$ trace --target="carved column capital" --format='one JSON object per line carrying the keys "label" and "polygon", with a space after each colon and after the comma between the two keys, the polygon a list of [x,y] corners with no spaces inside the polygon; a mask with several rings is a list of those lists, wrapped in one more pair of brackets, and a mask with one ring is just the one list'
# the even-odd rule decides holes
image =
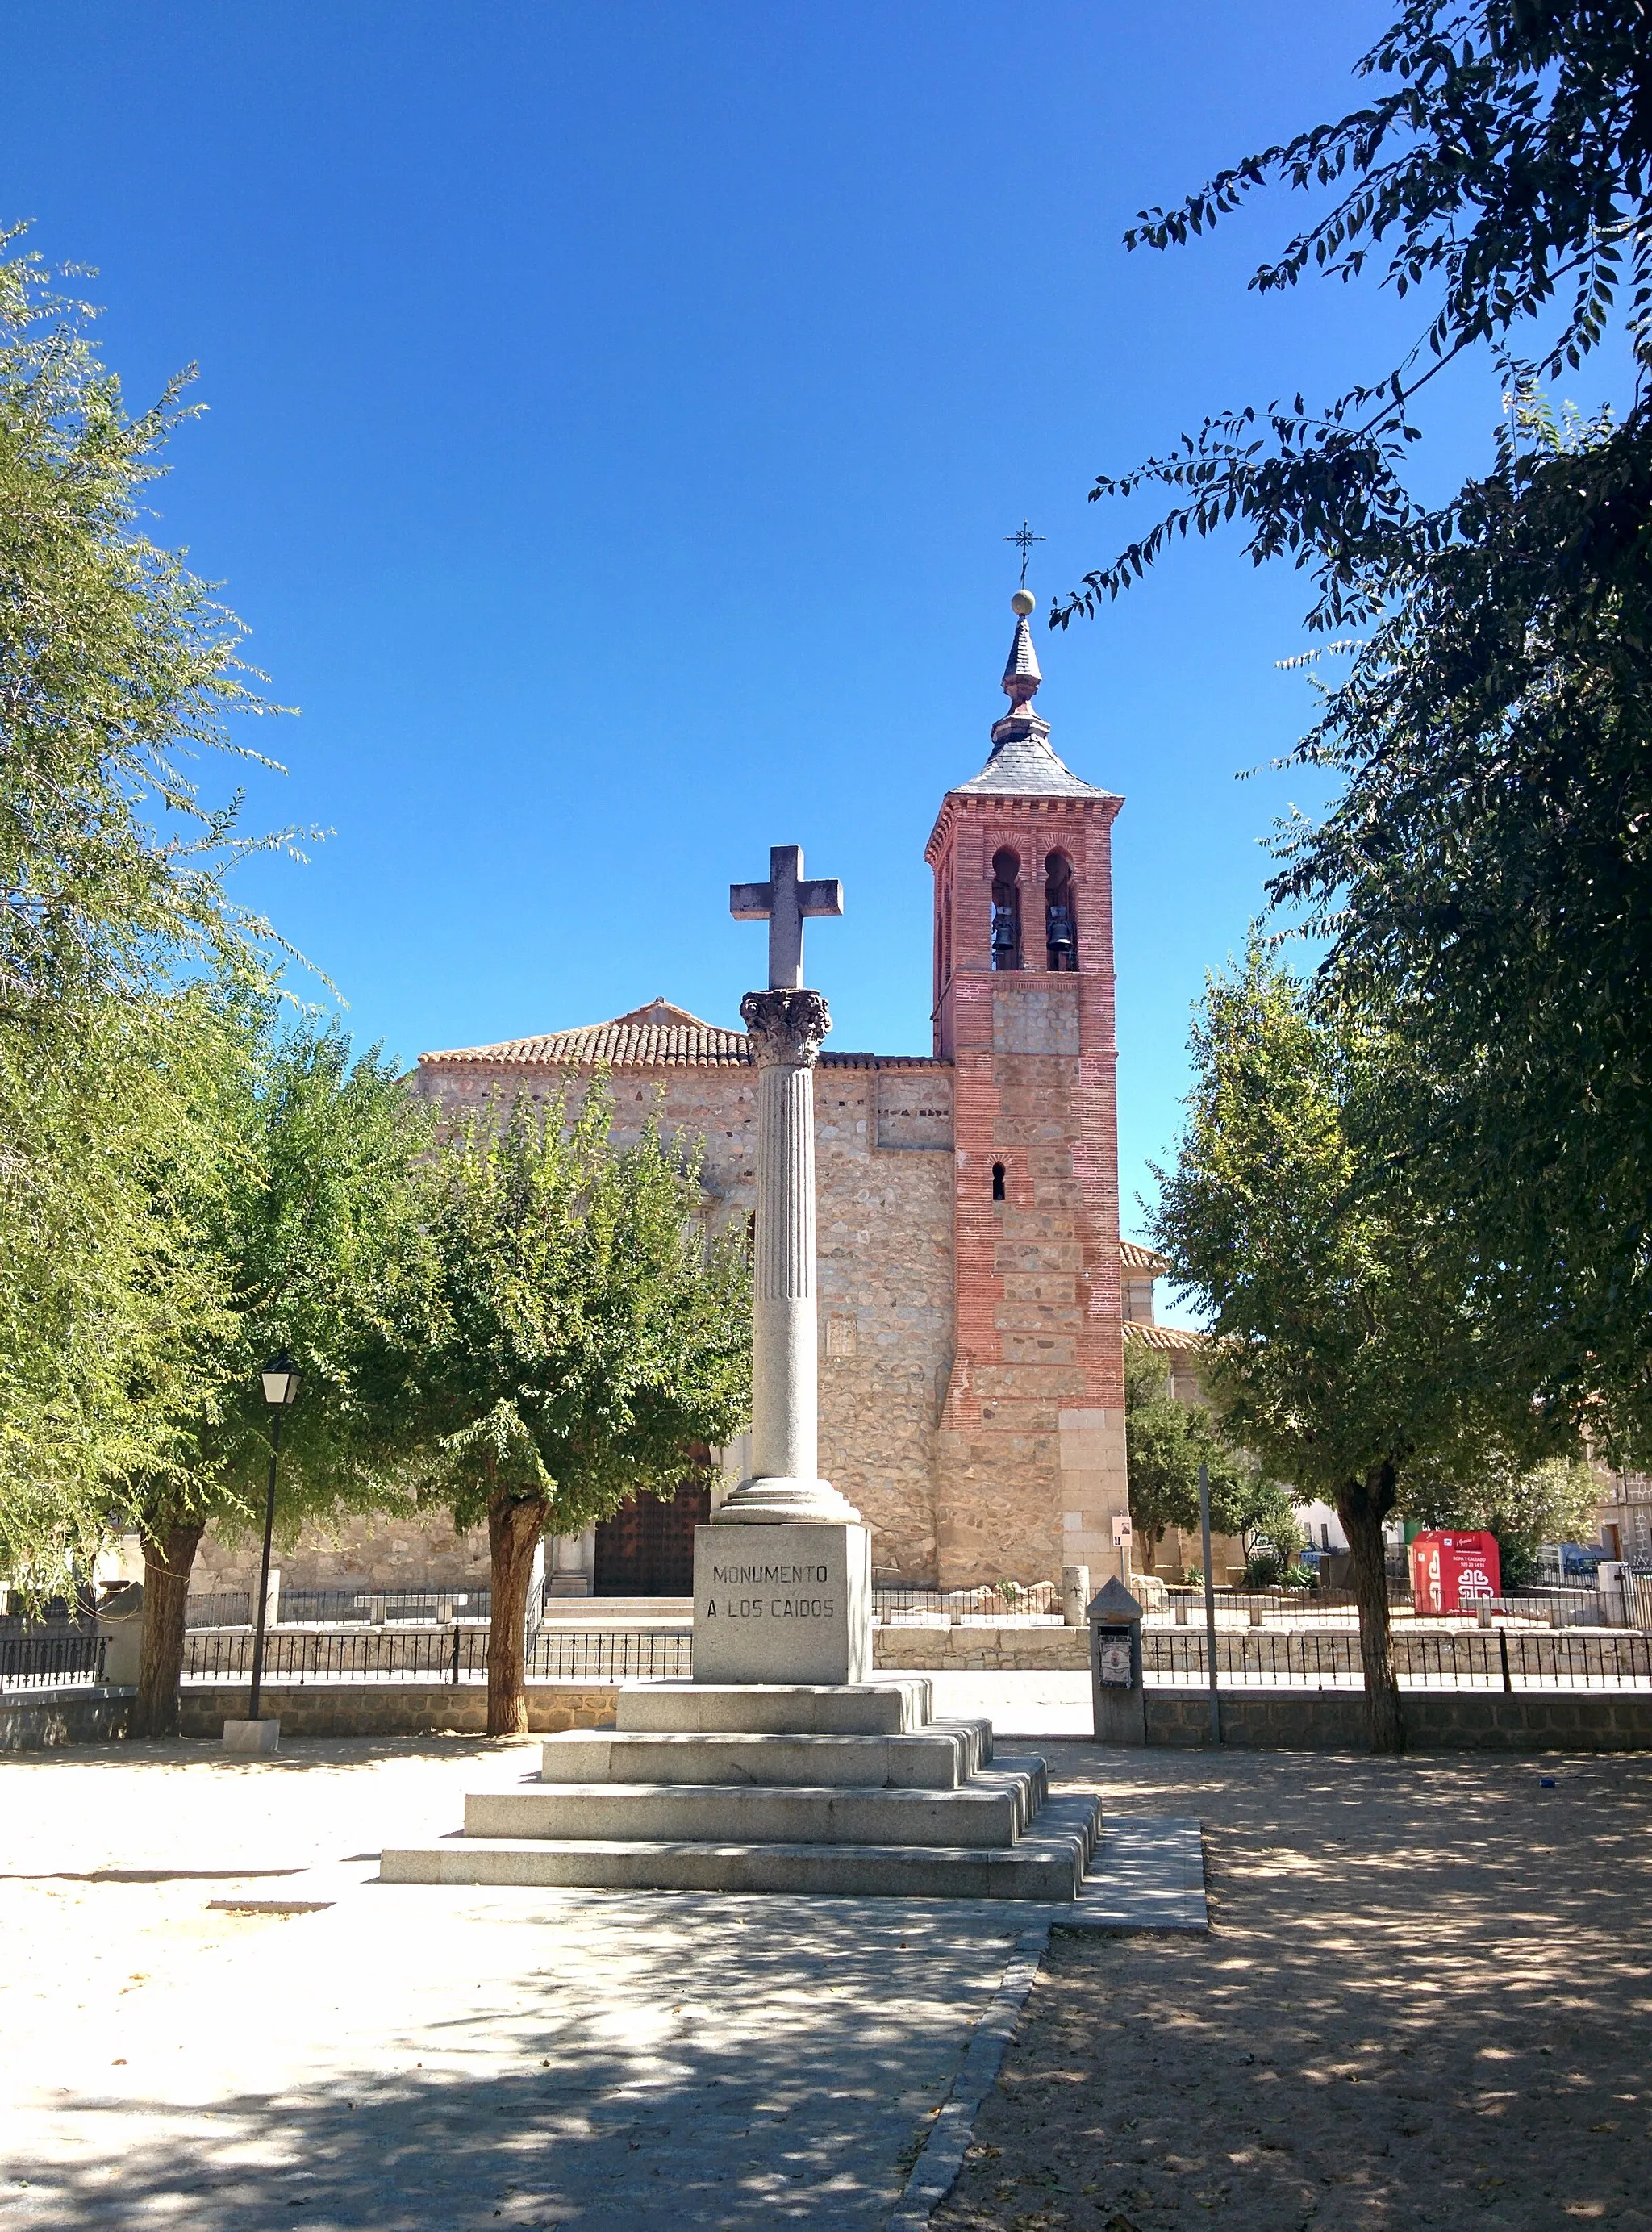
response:
{"label": "carved column capital", "polygon": [[818,991],[808,989],[771,989],[748,992],[741,1002],[741,1013],[751,1039],[754,1056],[760,1067],[777,1063],[813,1068],[822,1041],[830,1029],[831,1021],[826,1001]]}

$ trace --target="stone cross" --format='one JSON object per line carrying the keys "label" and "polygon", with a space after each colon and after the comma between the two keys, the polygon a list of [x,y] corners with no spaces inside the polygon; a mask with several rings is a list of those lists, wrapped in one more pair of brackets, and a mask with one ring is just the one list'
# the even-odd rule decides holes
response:
{"label": "stone cross", "polygon": [[730,911],[735,920],[768,920],[768,989],[795,989],[803,987],[803,922],[806,918],[841,916],[843,910],[842,884],[837,879],[803,880],[803,851],[797,846],[771,847],[770,879],[766,883],[734,884],[730,887]]}
{"label": "stone cross", "polygon": [[752,1474],[733,1491],[717,1512],[717,1524],[853,1524],[859,1515],[838,1491],[818,1476],[817,1295],[813,1071],[831,1020],[825,998],[802,985],[802,923],[807,917],[841,914],[842,889],[838,880],[804,881],[800,847],[771,847],[771,875],[768,884],[731,886],[730,909],[737,919],[767,919],[769,925],[769,987],[748,993],[740,1003],[757,1074],[753,1299],[754,1302]]}

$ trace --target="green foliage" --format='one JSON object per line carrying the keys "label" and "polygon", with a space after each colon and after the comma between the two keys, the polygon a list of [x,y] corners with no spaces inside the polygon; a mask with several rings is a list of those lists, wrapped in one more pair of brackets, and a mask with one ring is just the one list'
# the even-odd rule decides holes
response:
{"label": "green foliage", "polygon": [[1163,1178],[1153,1240],[1171,1257],[1176,1276],[1214,1314],[1210,1382],[1225,1431],[1304,1502],[1321,1498],[1345,1510],[1351,1487],[1369,1491],[1387,1514],[1407,1470],[1422,1458],[1461,1477],[1496,1450],[1532,1437],[1520,1390],[1504,1382],[1477,1316],[1453,1232],[1434,1220],[1402,1163],[1386,1165],[1380,1186],[1367,1183],[1365,1161],[1379,1149],[1389,1100],[1406,1067],[1405,1048],[1377,1022],[1349,1008],[1315,1006],[1306,989],[1254,946],[1240,969],[1211,981],[1192,1038],[1195,1083],[1177,1167]]}
{"label": "green foliage", "polygon": [[1266,294],[1290,287],[1312,272],[1348,282],[1373,272],[1400,297],[1420,289],[1434,297],[1425,326],[1403,360],[1318,409],[1294,399],[1210,416],[1173,451],[1094,484],[1092,500],[1158,486],[1176,492],[1172,508],[1053,615],[1063,623],[1138,579],[1172,540],[1241,520],[1254,562],[1283,555],[1313,573],[1318,593],[1310,624],[1328,628],[1379,610],[1397,575],[1428,551],[1475,533],[1472,490],[1436,508],[1416,503],[1401,470],[1417,435],[1411,398],[1445,363],[1480,344],[1502,348],[1522,321],[1559,311],[1543,370],[1575,367],[1603,339],[1620,308],[1642,363],[1652,363],[1652,110],[1646,91],[1647,24],[1643,8],[1617,0],[1413,0],[1357,67],[1374,92],[1364,107],[1243,159],[1175,210],[1143,211],[1126,239],[1130,247],[1184,245],[1268,184],[1330,198],[1330,204],[1254,275],[1251,286]]}
{"label": "green foliage", "polygon": [[732,1440],[749,1416],[750,1287],[743,1236],[729,1231],[709,1239],[702,1225],[697,1156],[665,1139],[651,1117],[632,1147],[612,1147],[612,1093],[599,1077],[575,1109],[560,1091],[537,1108],[521,1097],[502,1126],[469,1124],[445,1144],[433,1170],[428,1227],[434,1266],[424,1324],[410,1331],[414,1395],[425,1430],[418,1473],[421,1496],[447,1505],[460,1527],[473,1524],[498,1501],[541,1503],[554,1533],[575,1534],[607,1515],[632,1491],[670,1494],[690,1472],[689,1444]]}
{"label": "green foliage", "polygon": [[182,418],[188,373],[172,380],[157,403],[133,420],[125,414],[119,380],[99,362],[87,336],[92,310],[49,291],[36,257],[14,250],[17,233],[0,233],[0,1022],[47,1035],[85,1018],[87,1002],[115,992],[147,993],[167,963],[238,949],[221,879],[236,849],[233,810],[204,812],[182,762],[204,751],[258,757],[231,740],[227,717],[272,710],[249,688],[237,652],[245,631],[175,554],[159,548],[140,529],[139,494],[163,470],[160,451]]}
{"label": "green foliage", "polygon": [[1300,907],[1331,941],[1323,977],[1338,996],[1385,1003],[1412,1050],[1414,1085],[1392,1112],[1411,1181],[1471,1250],[1478,1299],[1536,1391],[1561,1412],[1636,1448],[1652,1443],[1652,1251],[1644,1174],[1652,1160],[1652,423],[1558,420],[1530,393],[1517,399],[1493,474],[1474,489],[1479,526],[1472,541],[1434,552],[1408,575],[1403,599],[1357,653],[1298,757],[1344,777],[1343,796],[1321,824],[1287,827],[1272,898]]}
{"label": "green foliage", "polygon": [[1124,1353],[1127,1463],[1132,1525],[1155,1545],[1170,1526],[1196,1534],[1200,1526],[1198,1472],[1205,1464],[1213,1534],[1239,1540],[1246,1548],[1263,1538],[1293,1554],[1303,1542],[1288,1488],[1268,1478],[1254,1459],[1223,1439],[1215,1414],[1204,1404],[1184,1405],[1173,1396],[1166,1367],[1154,1352],[1126,1334]]}
{"label": "green foliage", "polygon": [[431,1113],[376,1048],[356,1059],[339,1025],[275,1028],[273,1003],[237,1000],[229,1017],[238,1055],[211,1080],[200,1125],[216,1151],[211,1162],[167,1168],[156,1188],[159,1214],[211,1305],[173,1329],[175,1383],[189,1395],[172,1405],[161,1459],[143,1483],[146,1515],[245,1516],[262,1499],[269,1422],[258,1372],[284,1350],[303,1374],[301,1398],[284,1421],[280,1510],[287,1534],[318,1509],[368,1508],[386,1498],[388,1474],[406,1456],[408,1431],[389,1359],[406,1300],[424,1291],[431,1249],[422,1222],[421,1165],[434,1143]]}
{"label": "green foliage", "polygon": [[101,1002],[75,1039],[62,1038],[49,1060],[25,1036],[0,1028],[0,1103],[27,1111],[0,1158],[0,1225],[9,1275],[0,1281],[0,1570],[35,1593],[49,1595],[95,1554],[113,1527],[131,1523],[137,1478],[163,1462],[173,1408],[191,1398],[191,1381],[178,1356],[178,1328],[214,1324],[223,1296],[183,1241],[176,1208],[182,1172],[211,1168],[215,1153],[202,1106],[237,1049],[211,995],[199,988],[141,1000]]}
{"label": "green foliage", "polygon": [[232,750],[228,717],[262,710],[236,654],[243,631],[182,562],[141,532],[139,500],[184,409],[181,378],[135,420],[88,343],[88,308],[54,295],[14,234],[0,235],[0,1560],[21,1580],[49,1587],[120,1514],[133,1478],[171,1464],[168,1423],[183,1394],[178,1328],[204,1326],[218,1303],[170,1216],[169,1199],[213,1162],[207,1090],[223,1050],[224,1015],[211,983],[256,980],[261,927],[238,919],[224,899],[223,873],[242,848],[229,810],[203,812],[183,762],[204,751]]}
{"label": "green foliage", "polygon": [[1163,1181],[1152,1237],[1214,1318],[1210,1385],[1226,1431],[1302,1500],[1334,1503],[1353,1551],[1368,1730],[1375,1750],[1403,1749],[1405,1735],[1390,1637],[1382,1528],[1418,1467],[1458,1480],[1535,1441],[1538,1422],[1527,1392],[1509,1379],[1475,1309],[1475,1293],[1453,1227],[1432,1215],[1405,1160],[1385,1152],[1394,1093],[1408,1074],[1408,1049],[1399,1035],[1350,1004],[1319,1004],[1254,944],[1241,969],[1210,982],[1192,1040],[1195,1078],[1176,1167]]}
{"label": "green foliage", "polygon": [[1407,1499],[1412,1515],[1429,1527],[1487,1530],[1497,1536],[1503,1587],[1507,1590],[1526,1585],[1537,1575],[1540,1545],[1593,1541],[1601,1484],[1590,1463],[1578,1456],[1552,1457],[1525,1470],[1494,1453],[1477,1477],[1470,1481],[1422,1478]]}
{"label": "green foliage", "polygon": [[[1428,321],[1406,359],[1318,410],[1296,399],[1208,418],[1172,452],[1097,483],[1092,497],[1169,490],[1170,509],[1053,616],[1064,623],[1137,579],[1172,539],[1239,522],[1253,561],[1287,555],[1317,583],[1310,627],[1370,626],[1297,757],[1344,778],[1344,794],[1322,826],[1290,825],[1271,894],[1333,939],[1323,981],[1331,1000],[1380,1009],[1411,1056],[1368,1184],[1381,1191],[1403,1167],[1403,1190],[1460,1243],[1474,1313],[1546,1405],[1636,1457],[1652,1447],[1652,1244],[1644,1201],[1652,1064],[1649,960],[1652,649],[1652,125],[1646,8],[1610,0],[1413,0],[1357,66],[1371,97],[1351,114],[1244,159],[1175,210],[1144,211],[1129,243],[1164,249],[1207,229],[1270,184],[1317,197],[1318,211],[1251,282],[1267,294],[1314,273],[1425,295]],[[1493,470],[1426,503],[1406,483],[1416,391],[1458,354],[1492,347],[1508,410]],[[1617,321],[1631,347],[1638,386],[1624,418],[1553,417],[1537,384],[1580,365]],[[1536,319],[1550,336],[1534,367],[1513,354]]]}

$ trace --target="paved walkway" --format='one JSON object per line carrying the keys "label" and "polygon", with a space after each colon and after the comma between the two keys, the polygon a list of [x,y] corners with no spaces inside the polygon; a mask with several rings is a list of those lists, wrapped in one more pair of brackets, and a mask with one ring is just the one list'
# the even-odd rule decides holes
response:
{"label": "paved walkway", "polygon": [[[1119,1825],[1110,1848],[1124,1866],[1068,1911],[1014,1904],[812,1900],[384,1886],[372,1880],[379,1843],[450,1830],[464,1788],[522,1775],[535,1749],[341,1741],[295,1744],[273,1761],[229,1760],[211,1745],[99,1747],[0,1762],[0,2077],[9,2109],[0,2185],[0,2228],[107,2232],[162,2224],[212,2232],[309,2225],[334,2232],[483,2232],[483,2228],[744,2227],[783,2222],[882,2232],[933,2131],[948,2134],[923,2164],[932,2182],[969,2120],[1007,1977],[1045,1943],[1051,1918],[1118,1929],[1192,1917],[1184,1830],[1157,1840],[1165,1864],[1153,1880],[1153,1831]],[[1105,1758],[1086,1747],[1075,1772],[1093,1782]]]}

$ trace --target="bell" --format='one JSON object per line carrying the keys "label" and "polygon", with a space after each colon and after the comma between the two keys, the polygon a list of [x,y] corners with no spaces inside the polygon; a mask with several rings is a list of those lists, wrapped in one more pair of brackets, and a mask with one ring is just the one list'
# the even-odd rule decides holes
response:
{"label": "bell", "polygon": [[995,907],[994,911],[991,940],[992,950],[995,952],[1013,952],[1016,943],[1014,923],[1011,911]]}
{"label": "bell", "polygon": [[1067,952],[1074,950],[1076,943],[1072,916],[1068,909],[1062,906],[1053,906],[1048,910],[1047,919],[1046,944],[1052,951]]}

